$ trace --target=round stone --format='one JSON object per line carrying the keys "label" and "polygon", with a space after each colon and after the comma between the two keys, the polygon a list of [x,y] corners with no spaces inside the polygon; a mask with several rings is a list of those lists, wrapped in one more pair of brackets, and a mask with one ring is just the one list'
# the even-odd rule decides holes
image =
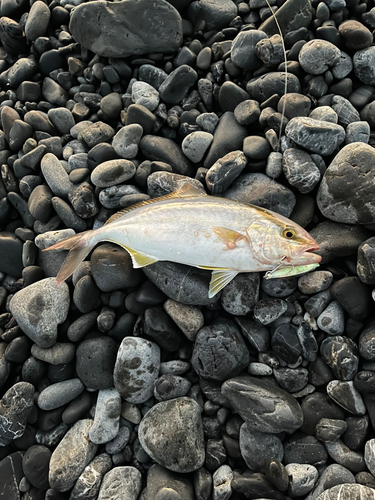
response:
{"label": "round stone", "polygon": [[130,161],[126,160],[109,160],[96,167],[91,174],[91,181],[95,186],[100,187],[108,187],[125,182],[133,177],[135,173],[136,169],[134,163]]}

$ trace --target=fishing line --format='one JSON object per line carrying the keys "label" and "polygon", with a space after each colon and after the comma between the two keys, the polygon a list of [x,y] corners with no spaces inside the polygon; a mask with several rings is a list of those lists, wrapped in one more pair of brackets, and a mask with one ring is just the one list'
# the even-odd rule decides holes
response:
{"label": "fishing line", "polygon": [[[265,0],[270,10],[272,16],[275,23],[280,36],[283,50],[284,62],[284,97],[288,92],[288,84],[287,80],[288,78],[287,57],[283,34],[279,23],[275,13],[270,5],[269,0]],[[279,148],[281,155],[282,153],[281,141],[282,135],[282,125],[285,114],[286,98],[283,101],[280,125],[278,137]],[[273,192],[271,189],[270,205],[270,209],[273,210],[272,200],[273,196]],[[271,272],[273,272],[279,268],[283,265],[284,256],[281,260],[280,264]],[[275,177],[271,177],[273,181],[275,181]]]}

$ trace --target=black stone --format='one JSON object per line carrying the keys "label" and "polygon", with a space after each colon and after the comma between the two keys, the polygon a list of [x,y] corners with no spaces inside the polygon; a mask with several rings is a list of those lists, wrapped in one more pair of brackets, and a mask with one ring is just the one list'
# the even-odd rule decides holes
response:
{"label": "black stone", "polygon": [[22,464],[24,474],[27,480],[35,487],[42,490],[47,490],[49,487],[48,475],[49,471],[49,464],[52,453],[46,446],[36,445],[28,449],[23,457]]}
{"label": "black stone", "polygon": [[113,384],[113,369],[115,364],[117,351],[117,344],[112,338],[103,336],[88,339],[80,343],[76,352],[76,367],[77,373],[82,382],[89,388],[97,390],[110,388]]}
{"label": "black stone", "polygon": [[162,307],[152,307],[145,310],[143,328],[144,334],[157,344],[163,349],[170,352],[176,351],[179,348],[182,341],[182,337],[180,332],[173,321],[164,311]]}

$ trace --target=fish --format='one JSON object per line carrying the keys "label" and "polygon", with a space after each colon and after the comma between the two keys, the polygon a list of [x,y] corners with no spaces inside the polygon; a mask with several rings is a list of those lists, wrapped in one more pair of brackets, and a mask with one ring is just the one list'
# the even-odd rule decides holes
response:
{"label": "fish", "polygon": [[300,226],[283,216],[263,208],[229,199],[208,195],[201,189],[189,183],[185,183],[176,191],[161,197],[141,202],[118,212],[108,219],[102,227],[76,234],[49,247],[43,251],[70,250],[56,278],[58,284],[66,280],[97,244],[103,242],[111,242],[123,247],[130,255],[134,268],[141,268],[159,261],[170,261],[212,271],[208,294],[211,299],[240,273],[266,271],[265,278],[283,278],[307,272],[317,268],[322,257],[314,253],[319,247],[316,241]]}

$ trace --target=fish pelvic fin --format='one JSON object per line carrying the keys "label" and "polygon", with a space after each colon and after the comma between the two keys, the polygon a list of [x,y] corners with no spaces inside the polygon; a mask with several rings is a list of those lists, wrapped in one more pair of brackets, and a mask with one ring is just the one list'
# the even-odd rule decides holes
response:
{"label": "fish pelvic fin", "polygon": [[233,280],[238,273],[238,271],[226,269],[222,270],[213,270],[209,287],[209,291],[208,295],[210,299],[213,297],[229,283]]}
{"label": "fish pelvic fin", "polygon": [[201,189],[187,182],[186,182],[177,190],[173,192],[160,197],[144,201],[137,203],[118,212],[113,215],[106,221],[104,225],[110,224],[124,215],[134,210],[142,207],[148,205],[152,204],[169,199],[191,197],[198,197],[207,196],[207,194]]}
{"label": "fish pelvic fin", "polygon": [[93,249],[97,242],[93,240],[92,235],[93,231],[91,230],[70,237],[55,244],[42,251],[53,251],[70,250],[56,278],[57,285],[61,283],[71,276],[75,270],[91,251]]}

